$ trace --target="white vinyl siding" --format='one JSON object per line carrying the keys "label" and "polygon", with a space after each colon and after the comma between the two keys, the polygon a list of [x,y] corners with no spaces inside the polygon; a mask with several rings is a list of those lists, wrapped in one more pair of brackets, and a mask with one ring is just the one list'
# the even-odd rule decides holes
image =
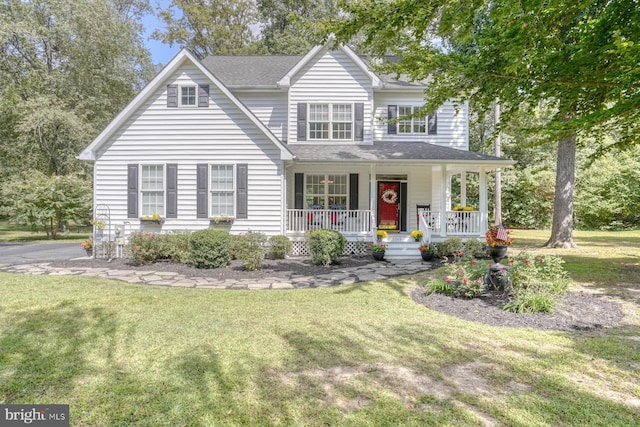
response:
{"label": "white vinyl siding", "polygon": [[[284,166],[280,158],[280,149],[271,142],[261,129],[213,84],[193,65],[189,64],[181,67],[143,103],[98,151],[94,170],[95,204],[109,205],[112,226],[127,224],[127,232],[140,229],[141,225],[127,217],[127,164],[177,164],[177,194],[178,218],[165,219],[161,231],[182,230],[195,230],[209,227],[209,219],[197,219],[197,163],[234,164],[240,162],[248,164],[248,218],[234,221],[232,232],[237,233],[258,230],[268,235],[275,235],[284,233],[282,206],[284,206],[283,181]],[[167,108],[167,87],[171,84],[186,86],[209,85],[210,108]]]}
{"label": "white vinyl siding", "polygon": [[285,142],[287,141],[287,94],[280,92],[270,92],[266,93],[260,92],[236,92],[234,93],[243,104],[247,106],[256,117],[278,138]]}
{"label": "white vinyl siding", "polygon": [[165,212],[165,190],[164,169],[163,165],[142,165],[140,192],[141,200],[141,214],[143,217],[156,215],[164,216]]}
{"label": "white vinyl siding", "polygon": [[210,172],[210,181],[209,185],[210,193],[210,217],[221,216],[235,216],[235,198],[234,169],[233,165],[211,165]]}
{"label": "white vinyl siding", "polygon": [[[327,128],[328,136],[323,142],[354,142],[354,104],[363,103],[364,116],[363,120],[364,128],[362,144],[372,144],[372,113],[373,90],[371,86],[371,78],[367,75],[341,50],[322,49],[314,58],[293,77],[289,91],[288,118],[288,143],[297,143],[297,103],[316,104],[325,104],[331,106],[349,106],[349,113],[343,107],[329,108],[329,115],[336,114],[341,120],[329,119],[334,121],[336,126]],[[314,134],[310,135],[311,129],[308,125],[313,122],[309,113],[307,117],[308,137],[307,143],[318,138],[313,138],[325,130],[322,126],[314,127]],[[348,114],[352,115],[349,121],[345,119]]]}
{"label": "white vinyl siding", "polygon": [[412,132],[403,133],[398,125],[398,134],[389,134],[387,125],[388,109],[389,105],[402,106],[421,106],[424,102],[424,95],[422,91],[385,91],[376,93],[375,102],[375,111],[373,123],[374,141],[422,141],[462,149],[468,149],[468,127],[467,123],[468,107],[466,103],[458,105],[458,111],[452,102],[446,102],[436,110],[437,126],[437,134],[431,135],[426,132],[419,132],[415,130],[416,123],[414,119]]}

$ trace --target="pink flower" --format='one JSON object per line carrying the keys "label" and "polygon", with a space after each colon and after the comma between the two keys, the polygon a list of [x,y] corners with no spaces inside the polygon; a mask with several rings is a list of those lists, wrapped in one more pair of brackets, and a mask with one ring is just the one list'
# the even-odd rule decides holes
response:
{"label": "pink flower", "polygon": [[459,252],[458,255],[459,257],[463,257],[463,252]]}
{"label": "pink flower", "polygon": [[462,277],[463,276],[463,272],[461,271],[459,271],[458,274],[458,276]]}
{"label": "pink flower", "polygon": [[464,284],[468,284],[469,283],[469,279],[468,278],[464,278],[463,280]]}
{"label": "pink flower", "polygon": [[472,262],[473,265],[477,264],[477,260],[475,259],[473,259]]}
{"label": "pink flower", "polygon": [[476,282],[479,286],[480,285],[482,284],[482,280],[478,279],[477,278]]}
{"label": "pink flower", "polygon": [[510,259],[509,262],[511,264],[512,264],[516,261],[514,259]]}
{"label": "pink flower", "polygon": [[507,269],[506,265],[505,267],[504,265],[502,268],[502,271],[506,271]]}
{"label": "pink flower", "polygon": [[445,281],[447,284],[451,283],[451,280],[450,279],[446,279]]}

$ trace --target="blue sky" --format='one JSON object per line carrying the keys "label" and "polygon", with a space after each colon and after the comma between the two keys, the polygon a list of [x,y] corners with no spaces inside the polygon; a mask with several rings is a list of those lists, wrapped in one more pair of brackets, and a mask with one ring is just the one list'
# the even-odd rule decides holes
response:
{"label": "blue sky", "polygon": [[[149,14],[141,21],[145,28],[145,32],[143,36],[146,46],[150,50],[152,57],[153,64],[159,64],[166,65],[175,55],[179,50],[179,46],[175,45],[171,47],[159,41],[149,39],[152,32],[157,28],[164,29],[164,25],[159,18],[153,15]],[[170,3],[170,0],[158,0],[150,2],[154,10],[162,9],[167,9]]]}

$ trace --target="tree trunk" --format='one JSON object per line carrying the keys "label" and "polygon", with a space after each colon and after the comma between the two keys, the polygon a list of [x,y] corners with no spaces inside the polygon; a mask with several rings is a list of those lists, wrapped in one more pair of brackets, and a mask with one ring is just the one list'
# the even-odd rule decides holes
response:
{"label": "tree trunk", "polygon": [[545,246],[553,248],[578,248],[573,239],[573,198],[575,182],[576,138],[574,134],[561,140],[558,145],[556,179],[554,205],[553,220],[551,235]]}

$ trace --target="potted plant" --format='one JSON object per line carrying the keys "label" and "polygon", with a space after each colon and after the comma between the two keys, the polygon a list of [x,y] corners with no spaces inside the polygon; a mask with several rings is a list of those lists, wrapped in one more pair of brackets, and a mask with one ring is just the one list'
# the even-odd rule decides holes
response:
{"label": "potted plant", "polygon": [[417,229],[411,232],[411,237],[413,237],[415,241],[420,242],[423,236],[423,232]]}
{"label": "potted plant", "polygon": [[506,256],[507,250],[509,245],[512,244],[512,240],[509,235],[511,231],[505,228],[501,224],[489,227],[489,228],[485,234],[487,244],[490,246],[490,255],[496,264],[497,263]]}
{"label": "potted plant", "polygon": [[436,252],[436,248],[435,244],[429,243],[423,243],[418,248],[420,252],[423,261],[431,261],[434,257]]}
{"label": "potted plant", "polygon": [[93,254],[94,243],[92,239],[93,238],[90,238],[84,241],[80,244],[83,249],[85,249],[87,256],[92,256]]}
{"label": "potted plant", "polygon": [[160,225],[164,223],[165,219],[158,214],[159,213],[155,213],[151,215],[145,215],[139,219],[143,223],[152,224],[156,224]]}
{"label": "potted plant", "polygon": [[386,250],[386,245],[378,242],[371,244],[372,254],[374,259],[379,260],[379,261],[384,259],[384,255]]}
{"label": "potted plant", "polygon": [[388,237],[388,235],[386,231],[382,230],[377,230],[376,233],[377,240],[379,241],[383,239]]}

